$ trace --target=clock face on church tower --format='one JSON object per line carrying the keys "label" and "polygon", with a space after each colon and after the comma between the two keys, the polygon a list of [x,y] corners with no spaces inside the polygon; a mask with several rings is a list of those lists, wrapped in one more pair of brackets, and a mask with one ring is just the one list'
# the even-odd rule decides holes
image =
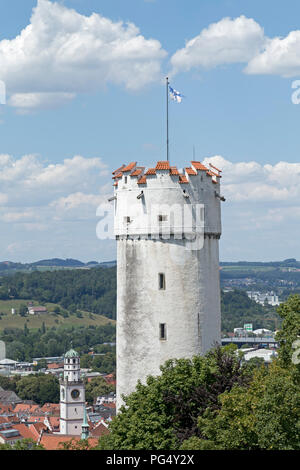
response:
{"label": "clock face on church tower", "polygon": [[71,392],[71,395],[73,399],[78,399],[80,395],[80,394],[79,390],[75,389],[74,388]]}

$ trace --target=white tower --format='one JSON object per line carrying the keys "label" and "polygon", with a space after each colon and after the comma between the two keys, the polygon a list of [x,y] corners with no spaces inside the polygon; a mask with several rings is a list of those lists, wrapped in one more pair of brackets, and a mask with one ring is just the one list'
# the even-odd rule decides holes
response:
{"label": "white tower", "polygon": [[117,408],[122,404],[121,394],[127,395],[134,390],[138,380],[145,382],[147,375],[159,375],[161,364],[172,358],[188,358],[204,353],[215,344],[220,342],[220,326],[221,322],[220,307],[219,258],[218,244],[221,233],[220,199],[220,170],[214,167],[209,169],[199,162],[194,162],[181,173],[167,161],[163,161],[146,171],[134,163],[122,167],[113,173],[115,181],[115,234],[117,242]]}
{"label": "white tower", "polygon": [[63,377],[60,381],[60,433],[66,435],[81,435],[84,416],[85,404],[85,390],[84,383],[80,376],[80,358],[78,353],[71,348],[64,356],[64,373]]}

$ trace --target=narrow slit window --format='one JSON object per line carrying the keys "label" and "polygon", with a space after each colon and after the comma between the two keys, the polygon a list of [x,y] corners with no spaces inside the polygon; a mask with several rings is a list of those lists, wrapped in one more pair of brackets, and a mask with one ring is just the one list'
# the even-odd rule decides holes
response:
{"label": "narrow slit window", "polygon": [[159,290],[165,290],[166,286],[165,278],[165,274],[163,273],[159,273]]}
{"label": "narrow slit window", "polygon": [[127,224],[131,222],[131,218],[129,216],[125,216],[124,218],[124,222]]}
{"label": "narrow slit window", "polygon": [[161,323],[160,325],[159,323],[159,334],[160,340],[165,340],[167,339],[166,330],[166,325],[165,323]]}
{"label": "narrow slit window", "polygon": [[162,214],[158,215],[158,221],[161,222],[166,222],[168,219],[167,215],[163,215]]}
{"label": "narrow slit window", "polygon": [[127,184],[127,176],[125,176],[124,180],[125,178],[125,184]]}

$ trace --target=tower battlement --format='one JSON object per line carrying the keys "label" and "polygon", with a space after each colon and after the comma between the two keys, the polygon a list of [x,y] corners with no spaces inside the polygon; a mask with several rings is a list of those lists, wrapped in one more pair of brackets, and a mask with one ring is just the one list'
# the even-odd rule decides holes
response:
{"label": "tower battlement", "polygon": [[159,161],[155,167],[147,169],[133,162],[126,166],[124,165],[113,173],[115,192],[115,202],[114,225],[116,238],[122,237],[141,236],[148,237],[152,235],[159,235],[163,230],[165,235],[176,236],[182,234],[191,236],[203,232],[205,236],[212,236],[220,238],[221,232],[220,199],[220,186],[221,170],[214,167],[210,170],[200,162],[194,161],[180,173],[176,166],[170,166],[169,161]]}
{"label": "tower battlement", "polygon": [[190,185],[199,185],[199,177],[203,185],[211,183],[214,185],[219,185],[221,176],[221,171],[212,165],[208,168],[198,161],[192,161],[191,166],[184,168],[181,173],[176,166],[171,166],[168,161],[158,161],[155,167],[151,168],[147,168],[142,166],[138,166],[136,161],[127,165],[123,165],[113,172],[114,186],[116,188],[125,184],[131,186],[137,185],[147,187],[155,187],[157,182],[160,185],[164,180],[175,184]]}

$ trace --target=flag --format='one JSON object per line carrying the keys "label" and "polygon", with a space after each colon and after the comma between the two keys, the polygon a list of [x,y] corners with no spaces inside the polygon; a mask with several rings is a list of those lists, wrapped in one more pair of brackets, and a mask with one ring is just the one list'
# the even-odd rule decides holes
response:
{"label": "flag", "polygon": [[169,85],[169,94],[170,98],[178,103],[181,103],[183,97],[184,97],[181,93],[174,89]]}

